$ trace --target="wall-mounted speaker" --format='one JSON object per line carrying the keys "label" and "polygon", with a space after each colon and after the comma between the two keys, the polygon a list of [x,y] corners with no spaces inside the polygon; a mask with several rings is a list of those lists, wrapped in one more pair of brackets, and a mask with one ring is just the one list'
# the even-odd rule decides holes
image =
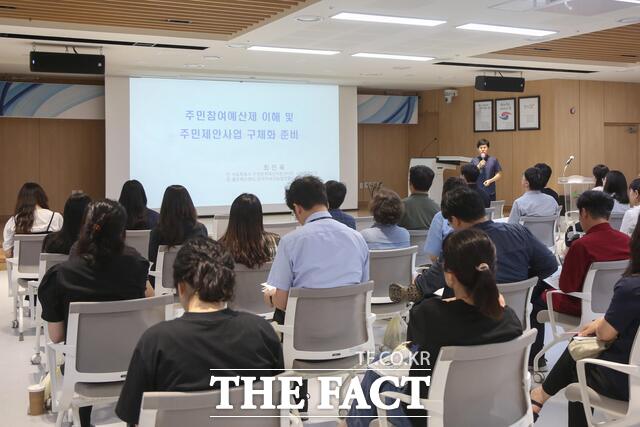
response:
{"label": "wall-mounted speaker", "polygon": [[100,55],[86,54],[68,53],[38,52],[32,51],[30,54],[30,71],[35,72],[61,73],[84,74],[99,74],[103,75],[105,71],[105,55]]}
{"label": "wall-mounted speaker", "polygon": [[508,77],[488,76],[477,76],[475,80],[475,88],[480,91],[489,91],[512,92],[523,92],[525,87],[525,79],[523,78]]}

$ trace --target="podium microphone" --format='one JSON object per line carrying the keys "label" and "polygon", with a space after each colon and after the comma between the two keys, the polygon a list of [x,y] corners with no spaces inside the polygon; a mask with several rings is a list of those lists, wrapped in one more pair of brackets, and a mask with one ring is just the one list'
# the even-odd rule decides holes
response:
{"label": "podium microphone", "polygon": [[568,167],[575,158],[575,156],[574,155],[570,155],[570,156],[567,160],[564,167],[563,171],[563,175],[562,175],[564,178],[567,169]]}

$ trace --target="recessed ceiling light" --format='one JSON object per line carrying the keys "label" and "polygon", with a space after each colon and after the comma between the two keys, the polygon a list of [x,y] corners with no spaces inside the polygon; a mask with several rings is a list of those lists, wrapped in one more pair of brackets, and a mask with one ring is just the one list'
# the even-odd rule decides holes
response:
{"label": "recessed ceiling light", "polygon": [[325,50],[309,49],[287,48],[278,47],[260,46],[252,46],[248,48],[248,50],[257,51],[275,52],[282,53],[296,53],[301,54],[324,55],[335,55],[340,53],[339,51]]}
{"label": "recessed ceiling light", "polygon": [[204,68],[204,64],[184,64],[185,69],[186,68],[190,68],[194,69],[199,68]]}
{"label": "recessed ceiling light", "polygon": [[640,17],[627,17],[629,18],[625,18],[617,20],[617,22],[628,24],[636,23],[640,23]]}
{"label": "recessed ceiling light", "polygon": [[228,43],[230,44],[225,45],[230,48],[246,48],[247,46],[246,44],[238,43]]}
{"label": "recessed ceiling light", "polygon": [[435,59],[432,57],[413,56],[403,55],[388,54],[368,53],[357,53],[352,55],[354,57],[374,58],[379,59],[393,59],[400,60],[419,61],[424,62],[429,61]]}
{"label": "recessed ceiling light", "polygon": [[221,58],[220,56],[214,55],[206,55],[202,57],[207,60],[220,60]]}
{"label": "recessed ceiling light", "polygon": [[438,20],[423,19],[419,18],[401,17],[378,15],[355,13],[342,12],[330,17],[334,19],[367,22],[384,23],[408,25],[434,27],[446,23],[446,21]]}
{"label": "recessed ceiling light", "polygon": [[296,17],[296,20],[300,22],[307,23],[314,22],[318,22],[322,20],[323,19],[319,16],[313,15],[303,15]]}
{"label": "recessed ceiling light", "polygon": [[190,24],[193,22],[190,20],[186,19],[182,19],[168,18],[170,19],[166,19],[167,24],[168,23],[179,24]]}
{"label": "recessed ceiling light", "polygon": [[514,27],[480,24],[474,23],[471,23],[455,27],[459,29],[479,31],[503,33],[521,35],[541,37],[558,33],[556,31],[542,30]]}

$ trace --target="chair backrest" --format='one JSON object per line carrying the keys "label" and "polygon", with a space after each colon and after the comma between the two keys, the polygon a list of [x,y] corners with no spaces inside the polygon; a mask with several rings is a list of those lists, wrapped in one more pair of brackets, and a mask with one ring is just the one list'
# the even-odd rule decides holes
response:
{"label": "chair backrest", "polygon": [[39,269],[38,276],[40,280],[41,280],[49,269],[56,265],[64,262],[68,260],[69,255],[63,254],[45,253],[41,253],[39,259]]}
{"label": "chair backrest", "polygon": [[[528,361],[529,347],[535,338],[536,330],[530,330],[510,342],[473,346],[443,347],[440,351],[432,377],[429,398],[438,401],[443,400],[443,417],[441,425],[457,427],[466,426],[493,426],[530,425],[523,421],[531,417],[528,384]],[[459,410],[462,404],[465,410]]]}
{"label": "chair backrest", "polygon": [[432,264],[425,250],[425,244],[428,234],[428,230],[408,230],[410,237],[410,246],[417,246],[418,250],[416,255],[415,264],[417,266],[428,264]]}
{"label": "chair backrest", "polygon": [[371,308],[370,300],[374,282],[370,281],[365,283],[349,285],[333,288],[318,289],[290,288],[285,319],[285,328],[292,329],[292,334],[283,336],[283,346],[285,358],[285,369],[291,369],[294,360],[324,360],[339,359],[355,355],[360,351],[374,350],[374,340],[372,326],[370,322]]}
{"label": "chair backrest", "polygon": [[503,296],[507,305],[515,311],[522,324],[524,330],[530,329],[530,314],[532,309],[530,301],[533,288],[538,283],[538,277],[533,277],[526,280],[512,283],[498,284],[498,290]]}
{"label": "chair backrest", "polygon": [[504,217],[504,207],[505,203],[504,199],[499,201],[491,201],[490,204],[490,208],[494,208],[494,219],[499,219]]}
{"label": "chair backrest", "polygon": [[[255,397],[253,403],[259,408],[250,410],[240,409],[244,399],[244,386],[229,388],[229,403],[234,409],[219,409],[215,407],[221,403],[221,394],[220,390],[194,392],[144,392],[143,397],[139,427],[173,427],[177,426],[200,427],[222,426],[229,427],[259,426],[270,427],[278,427],[282,426],[280,416],[284,415],[280,409],[260,409],[264,401],[263,396]],[[281,384],[277,379],[269,386],[272,391],[272,403],[276,408],[281,402]],[[257,383],[252,387],[256,390],[263,389],[264,384],[261,386]]]}
{"label": "chair backrest", "polygon": [[490,220],[494,220],[495,218],[495,208],[491,207],[487,208],[485,208],[485,214],[488,218]]}
{"label": "chair backrest", "polygon": [[[67,344],[76,348],[75,355],[75,362],[65,367],[75,375],[85,376],[90,378],[96,374],[113,374],[112,378],[94,382],[122,381],[129,365],[133,351],[141,335],[150,327],[166,319],[166,305],[173,305],[173,297],[168,294],[154,297],[120,301],[100,302],[74,302],[69,305],[69,319],[67,331]],[[76,377],[80,382],[84,379]]]}
{"label": "chair backrest", "polygon": [[558,218],[558,214],[552,216],[538,217],[526,216],[520,218],[520,224],[521,224],[531,231],[531,233],[547,247],[554,247],[556,239],[556,227]]}
{"label": "chair backrest", "polygon": [[406,286],[412,284],[412,276],[415,265],[415,260],[418,249],[417,245],[408,248],[385,250],[370,250],[370,280],[374,281],[375,287],[373,293],[373,297],[389,297],[388,289],[390,285],[394,283]]}
{"label": "chair backrest", "polygon": [[358,216],[354,217],[356,225],[356,231],[360,231],[364,229],[369,228],[374,225],[374,220],[373,216]]}
{"label": "chair backrest", "polygon": [[262,290],[260,285],[266,282],[271,268],[272,262],[263,264],[261,267],[253,268],[249,268],[242,264],[235,263],[235,285],[234,298],[230,305],[231,308],[249,312],[256,314],[262,314],[269,311],[264,302]]}
{"label": "chair backrest", "polygon": [[612,214],[611,212],[609,219],[609,223],[612,228],[616,230],[620,230],[622,223],[623,218],[624,216],[624,212],[613,212]]}
{"label": "chair backrest", "polygon": [[165,245],[161,245],[158,250],[158,254],[156,262],[156,271],[161,272],[160,280],[155,285],[157,290],[160,284],[161,289],[175,289],[175,286],[173,278],[173,267],[177,254],[181,247],[182,246],[174,246],[170,247]]}
{"label": "chair backrest", "polygon": [[37,275],[39,271],[40,255],[42,249],[42,245],[46,234],[16,234],[14,237],[14,256],[17,256],[18,262],[17,271],[20,273]]}
{"label": "chair backrest", "polygon": [[148,259],[149,246],[150,234],[151,230],[126,230],[125,244],[135,249],[146,259]]}
{"label": "chair backrest", "polygon": [[614,287],[617,282],[621,277],[628,264],[629,260],[623,260],[619,261],[599,262],[592,263],[587,273],[583,286],[583,292],[591,295],[591,298],[582,299],[582,316],[581,323],[583,324],[602,316],[607,310],[612,300]]}

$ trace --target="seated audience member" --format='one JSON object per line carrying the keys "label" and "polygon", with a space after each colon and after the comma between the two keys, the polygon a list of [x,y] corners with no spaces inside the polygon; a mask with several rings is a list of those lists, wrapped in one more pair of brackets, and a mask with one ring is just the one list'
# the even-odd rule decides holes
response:
{"label": "seated audience member", "polygon": [[[42,309],[42,319],[48,322],[48,330],[51,341],[58,343],[65,340],[70,302],[114,301],[141,298],[152,295],[153,291],[147,283],[149,264],[138,252],[124,245],[126,217],[126,212],[118,202],[110,200],[101,200],[90,204],[87,209],[86,218],[82,228],[77,246],[77,257],[51,268],[45,275],[38,290],[38,296]],[[81,427],[90,427],[91,407],[80,408]]]}
{"label": "seated audience member", "polygon": [[[559,289],[565,293],[576,292],[581,292],[588,269],[592,263],[598,262],[624,260],[629,258],[629,236],[619,231],[612,229],[608,222],[609,216],[613,207],[613,199],[605,192],[589,190],[585,192],[578,198],[577,205],[581,227],[586,233],[583,237],[573,242],[565,257],[559,280]],[[540,283],[535,290],[532,298],[533,308],[531,318],[532,327],[538,328],[538,335],[530,353],[530,362],[542,348],[544,344],[544,325],[537,322],[537,313],[547,309],[546,290],[551,288]],[[567,295],[553,295],[553,310],[573,316],[581,316],[581,300]]]}
{"label": "seated audience member", "polygon": [[[496,283],[496,250],[490,239],[483,231],[473,228],[455,232],[448,236],[444,243],[443,253],[446,284],[453,289],[454,298],[443,300],[435,298],[424,300],[414,305],[410,312],[407,335],[411,351],[428,353],[428,358],[415,357],[410,369],[410,376],[425,376],[424,369],[434,369],[441,348],[448,346],[468,346],[506,342],[514,339],[522,334],[521,323],[513,310],[509,307],[503,307],[500,302],[500,296]],[[372,403],[368,392],[372,384],[379,376],[374,371],[368,370],[361,383],[368,404],[374,409],[368,410],[357,409],[353,403],[347,421],[348,426],[367,426],[376,415],[377,411]],[[425,418],[407,418],[406,415],[424,415],[423,411],[410,411],[405,408],[397,408],[388,413],[393,424],[398,427],[415,425],[425,426]],[[428,388],[421,382],[421,398],[428,398]],[[382,391],[402,391],[387,383]]]}
{"label": "seated audience member", "polygon": [[631,208],[625,212],[620,230],[621,231],[631,236],[635,228],[638,221],[638,217],[640,214],[640,178],[635,178],[629,185],[628,195]]}
{"label": "seated audience member", "polygon": [[461,174],[464,179],[469,187],[478,193],[481,197],[483,201],[485,208],[489,208],[491,203],[491,199],[488,193],[484,190],[478,186],[477,181],[480,175],[478,167],[472,164],[468,163],[461,167]]}
{"label": "seated audience member", "polygon": [[44,253],[69,254],[72,247],[79,237],[82,224],[87,207],[91,201],[90,197],[83,193],[77,193],[70,196],[66,201],[63,214],[64,220],[61,230],[56,232],[51,233],[46,236],[43,242],[42,251]]}
{"label": "seated audience member", "polygon": [[627,182],[623,173],[616,170],[608,172],[604,180],[603,191],[613,197],[614,205],[611,213],[625,213],[629,208],[629,202]]}
{"label": "seated audience member", "polygon": [[[499,283],[509,283],[521,281],[536,276],[541,280],[550,276],[558,269],[556,257],[523,225],[495,222],[487,219],[482,201],[475,191],[467,188],[455,188],[449,192],[443,200],[442,213],[455,231],[471,228],[482,230],[489,236],[496,248],[497,254],[497,261],[496,278]],[[443,268],[441,259],[429,269],[415,278],[414,285],[417,289],[416,301],[426,297],[431,297],[435,291],[444,287],[444,297],[451,295],[451,290],[446,285]],[[395,301],[399,301],[413,295],[414,289],[407,293],[398,285],[391,285],[390,290],[390,298]]]}
{"label": "seated audience member", "polygon": [[276,308],[275,320],[283,323],[287,302],[289,289],[293,287],[314,288],[330,288],[365,282],[369,280],[369,253],[367,245],[361,234],[337,221],[333,220],[327,209],[327,199],[324,185],[321,180],[313,176],[303,176],[295,179],[286,191],[286,204],[294,213],[301,227],[287,234],[281,238],[273,264],[268,277],[267,283],[275,288],[264,293],[265,301],[271,306]]}
{"label": "seated audience member", "polygon": [[119,201],[124,207],[127,213],[127,230],[151,230],[157,226],[159,219],[159,215],[157,212],[147,208],[147,199],[145,190],[141,183],[136,180],[129,180],[124,183],[120,195]]}
{"label": "seated audience member", "polygon": [[334,219],[342,223],[355,230],[356,229],[356,225],[354,217],[344,212],[340,208],[346,196],[347,190],[346,186],[341,182],[330,180],[325,183],[329,209],[329,212]]}
{"label": "seated audience member", "polygon": [[116,409],[116,414],[130,425],[138,423],[143,393],[150,391],[210,391],[211,369],[216,369],[215,374],[221,376],[244,376],[267,377],[279,374],[284,368],[282,347],[279,339],[268,322],[253,314],[231,310],[225,306],[233,297],[235,283],[234,260],[222,245],[208,238],[197,237],[185,243],[178,253],[174,264],[174,281],[177,286],[180,302],[185,311],[182,317],[154,325],[143,334],[134,351]]}
{"label": "seated audience member", "polygon": [[260,267],[264,264],[273,260],[280,237],[276,234],[264,231],[262,206],[260,201],[254,194],[243,193],[236,198],[231,205],[228,225],[225,234],[218,240],[231,255],[236,263],[242,264],[249,268],[255,268]]}
{"label": "seated audience member", "polygon": [[595,191],[603,191],[604,179],[609,172],[609,168],[603,164],[599,164],[593,167],[592,173],[596,181],[596,186],[592,189]]}
{"label": "seated audience member", "polygon": [[[442,248],[442,244],[446,236],[452,232],[453,230],[446,219],[442,216],[442,212],[440,210],[434,217],[426,238],[424,250],[432,263],[435,263],[441,254]],[[442,201],[450,191],[456,188],[469,186],[474,192],[477,188],[481,198],[483,194],[488,198],[487,194],[476,186],[472,187],[468,182],[461,178],[454,177],[450,177],[444,183],[442,191]],[[472,168],[477,171],[476,167]]]}
{"label": "seated audience member", "polygon": [[420,165],[410,167],[409,176],[410,197],[403,199],[404,207],[404,215],[398,225],[408,230],[428,230],[434,216],[439,210],[438,204],[428,196],[428,192],[431,187],[434,177],[434,172],[426,166]]}
{"label": "seated audience member", "polygon": [[544,182],[543,185],[544,188],[541,191],[542,193],[550,196],[554,198],[557,203],[561,203],[560,202],[559,196],[557,192],[547,186],[550,179],[552,175],[552,168],[548,164],[544,163],[537,163],[534,167],[539,169],[542,173]]}
{"label": "seated audience member", "polygon": [[410,239],[409,232],[405,229],[397,225],[403,214],[403,204],[401,199],[394,191],[387,189],[381,189],[375,193],[373,198],[370,203],[369,208],[374,218],[374,223],[372,227],[362,230],[361,233],[367,243],[370,250],[377,250],[406,248],[410,246]]}
{"label": "seated audience member", "polygon": [[14,215],[10,217],[5,225],[3,233],[3,249],[7,258],[13,257],[14,238],[15,234],[45,234],[61,230],[63,219],[59,213],[49,210],[47,195],[44,190],[39,184],[31,182],[26,182],[21,188],[18,194]]}
{"label": "seated audience member", "polygon": [[527,169],[524,173],[522,181],[522,186],[526,192],[523,195],[514,201],[508,221],[510,223],[515,224],[519,223],[522,217],[547,217],[559,214],[559,206],[557,202],[553,197],[541,192],[544,187],[545,180],[542,171],[537,168],[533,167]]}
{"label": "seated audience member", "polygon": [[[578,336],[594,336],[603,341],[610,343],[610,347],[603,351],[597,358],[617,363],[628,364],[630,355],[640,322],[640,228],[636,227],[630,242],[630,263],[622,277],[615,285],[612,299],[605,315],[582,329]],[[566,349],[541,386],[531,390],[532,409],[536,418],[546,400],[570,384],[578,381],[576,363],[567,349]],[[598,393],[613,399],[625,401],[629,401],[629,376],[623,373],[594,365],[586,365],[586,377],[588,386]],[[569,402],[569,426],[587,426],[583,407],[581,402]]]}
{"label": "seated audience member", "polygon": [[166,189],[163,197],[158,225],[151,231],[150,238],[148,258],[153,265],[155,263],[160,245],[176,246],[181,245],[190,238],[199,237],[207,237],[207,229],[203,224],[197,221],[197,215],[196,210],[189,193],[186,188],[180,185],[171,185]]}

